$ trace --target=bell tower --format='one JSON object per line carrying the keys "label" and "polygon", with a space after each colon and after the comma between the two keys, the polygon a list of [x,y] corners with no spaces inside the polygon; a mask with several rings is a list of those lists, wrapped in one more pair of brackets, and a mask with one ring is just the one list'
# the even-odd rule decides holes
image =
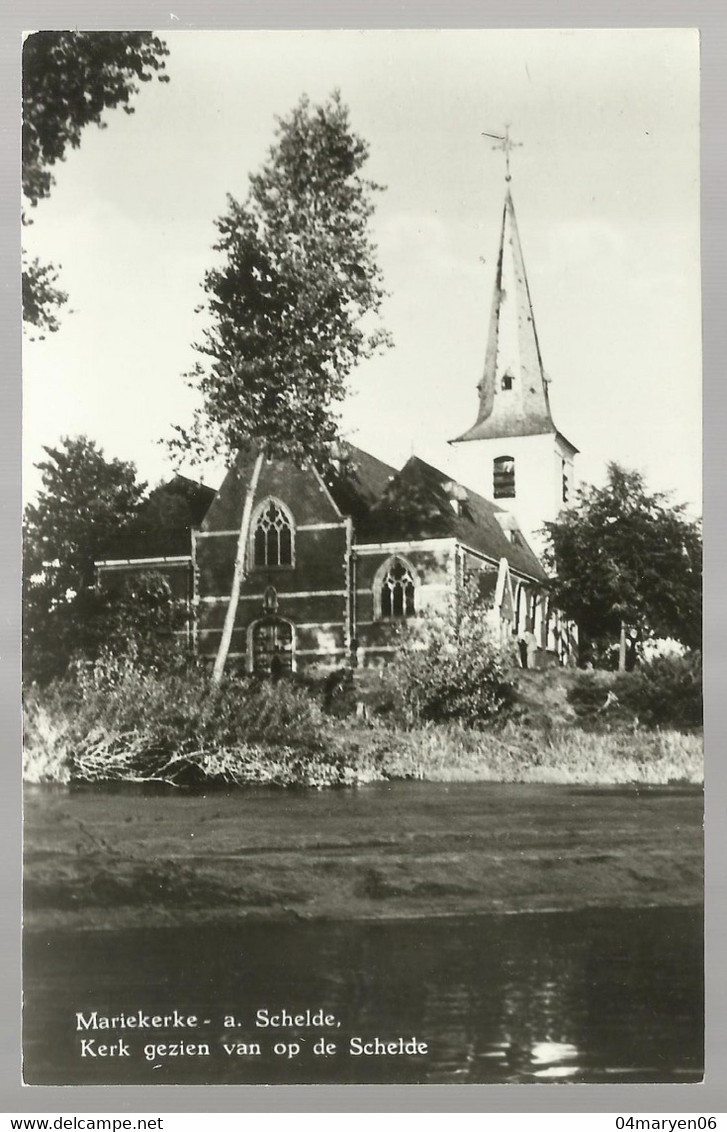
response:
{"label": "bell tower", "polygon": [[543,543],[537,532],[569,503],[574,489],[574,459],[578,451],[556,428],[550,408],[548,382],[544,372],[511,190],[509,160],[513,144],[507,131],[504,137],[494,135],[506,157],[506,189],[497,266],[483,375],[477,387],[479,398],[477,417],[473,426],[453,441],[460,480],[514,513],[526,538],[537,552]]}

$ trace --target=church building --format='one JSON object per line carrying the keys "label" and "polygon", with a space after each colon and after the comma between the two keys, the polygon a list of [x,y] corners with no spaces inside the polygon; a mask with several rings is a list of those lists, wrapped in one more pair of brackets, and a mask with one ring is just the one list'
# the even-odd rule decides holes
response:
{"label": "church building", "polygon": [[[475,424],[450,444],[459,471],[456,479],[413,455],[400,470],[349,444],[342,444],[325,467],[297,466],[290,460],[263,460],[255,486],[245,571],[229,654],[233,666],[252,673],[323,667],[382,665],[396,649],[396,627],[431,610],[442,610],[466,584],[476,584],[489,606],[493,629],[505,643],[533,633],[543,660],[566,664],[576,647],[572,628],[549,601],[547,575],[537,555],[538,529],[557,516],[573,489],[575,447],[554,427],[510,188],[507,184],[485,362]],[[172,554],[161,553],[150,530],[141,553],[97,562],[97,584],[114,587],[131,573],[163,572],[188,610],[187,644],[198,657],[214,660],[228,607],[244,501],[256,461],[256,452],[238,453],[217,493],[178,477],[157,491],[174,490],[188,507]]]}

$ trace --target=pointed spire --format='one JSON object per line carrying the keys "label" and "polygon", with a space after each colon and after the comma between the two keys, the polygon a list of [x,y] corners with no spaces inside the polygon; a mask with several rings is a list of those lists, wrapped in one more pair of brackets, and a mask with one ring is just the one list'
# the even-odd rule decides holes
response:
{"label": "pointed spire", "polygon": [[499,254],[483,377],[477,387],[480,401],[475,425],[454,442],[556,432],[549,405],[547,381],[544,374],[512,197],[508,183],[505,199]]}

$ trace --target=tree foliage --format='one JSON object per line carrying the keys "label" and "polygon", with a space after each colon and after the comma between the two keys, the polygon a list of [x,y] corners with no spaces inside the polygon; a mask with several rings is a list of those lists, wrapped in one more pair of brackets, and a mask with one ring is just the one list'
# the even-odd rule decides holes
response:
{"label": "tree foliage", "polygon": [[63,438],[58,448],[45,448],[47,459],[38,465],[42,475],[42,487],[35,502],[25,509],[23,535],[24,565],[24,657],[26,671],[42,679],[63,671],[72,655],[87,645],[96,604],[92,591],[94,580],[94,560],[105,556],[137,513],[146,485],[137,481],[135,465],[115,459],[107,460],[102,450],[85,437]]}
{"label": "tree foliage", "polygon": [[[65,158],[68,148],[79,148],[82,130],[91,123],[104,129],[103,112],[121,105],[126,113],[133,113],[132,99],[138,92],[140,83],[149,82],[156,75],[160,81],[169,81],[164,71],[168,50],[160,39],[148,32],[42,31],[28,36],[23,47],[22,100],[23,104],[22,142],[22,187],[25,198],[32,208],[49,195],[54,184],[53,167]],[[23,309],[26,323],[52,332],[58,328],[57,309],[68,297],[53,285],[56,280],[55,268],[35,261],[23,263]]]}
{"label": "tree foliage", "polygon": [[545,561],[555,575],[552,591],[556,604],[578,624],[582,639],[591,647],[604,647],[618,638],[622,622],[635,631],[640,641],[650,637],[674,638],[688,647],[698,647],[701,640],[701,583],[702,549],[700,524],[686,516],[684,507],[672,504],[665,494],[648,492],[642,475],[610,463],[605,487],[586,486],[577,492],[575,503],[547,528],[548,544]]}
{"label": "tree foliage", "polygon": [[69,590],[76,594],[93,583],[93,564],[95,559],[102,557],[118,538],[120,530],[134,518],[147,485],[138,482],[134,464],[115,459],[108,460],[93,441],[82,436],[75,438],[64,437],[57,448],[44,447],[47,459],[37,465],[42,475],[42,486],[35,503],[28,506],[25,513],[25,569],[31,575],[46,574],[45,584],[52,587],[56,599],[61,601]]}
{"label": "tree foliage", "polygon": [[182,659],[183,647],[173,633],[185,627],[187,612],[174,596],[168,580],[154,571],[123,577],[112,587],[96,588],[94,562],[105,557],[136,557],[154,554],[189,554],[191,524],[199,520],[212,492],[179,477],[146,493],[146,484],[138,480],[134,464],[106,457],[96,444],[83,436],[63,439],[57,448],[45,448],[47,459],[37,466],[42,474],[42,489],[24,515],[24,671],[27,678],[43,683],[64,673],[73,658],[148,668],[170,662],[175,665]]}
{"label": "tree foliage", "polygon": [[68,296],[66,292],[55,286],[59,276],[58,272],[52,264],[44,264],[36,257],[31,260],[23,252],[22,277],[22,300],[23,318],[25,325],[35,327],[40,331],[56,332],[60,326],[57,310],[67,302]]}
{"label": "tree foliage", "polygon": [[248,195],[242,203],[228,196],[228,211],[216,223],[221,264],[206,273],[204,284],[212,324],[197,347],[203,358],[191,378],[201,389],[204,404],[190,432],[180,429],[176,445],[185,452],[233,451],[252,443],[269,452],[303,458],[323,453],[336,436],[336,407],[346,392],[346,381],[354,366],[389,340],[376,322],[384,295],[369,229],[373,195],[380,187],[361,176],[369,148],[350,128],[348,112],[336,92],[324,105],[314,106],[304,97],[286,119],[279,119],[275,142],[261,171],[251,176]]}
{"label": "tree foliage", "polygon": [[350,128],[348,112],[337,93],[317,108],[305,96],[286,119],[278,119],[277,138],[260,173],[251,175],[249,192],[243,204],[228,196],[228,212],[216,222],[221,265],[207,272],[204,283],[211,323],[197,349],[205,359],[189,377],[202,391],[203,405],[189,431],[179,428],[173,446],[185,456],[255,449],[254,469],[246,491],[229,600],[213,673],[213,683],[219,687],[228,654],[243,577],[252,501],[264,454],[291,457],[300,463],[310,458],[325,459],[338,435],[337,404],[345,397],[347,380],[354,366],[389,340],[376,323],[384,295],[369,228],[377,185],[361,176],[369,148]]}

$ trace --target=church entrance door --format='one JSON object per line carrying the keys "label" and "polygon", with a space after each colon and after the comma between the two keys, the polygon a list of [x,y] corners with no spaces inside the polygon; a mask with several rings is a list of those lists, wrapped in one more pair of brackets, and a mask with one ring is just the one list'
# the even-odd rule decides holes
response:
{"label": "church entrance door", "polygon": [[294,658],[293,627],[291,623],[276,617],[269,617],[255,623],[252,629],[251,639],[252,653],[252,672],[261,675],[271,675],[276,677],[292,671]]}

